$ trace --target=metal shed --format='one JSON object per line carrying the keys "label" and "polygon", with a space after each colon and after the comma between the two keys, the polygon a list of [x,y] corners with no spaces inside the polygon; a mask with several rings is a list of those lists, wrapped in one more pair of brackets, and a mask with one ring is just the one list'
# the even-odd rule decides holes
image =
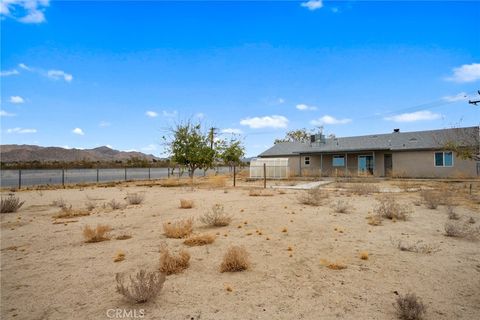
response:
{"label": "metal shed", "polygon": [[264,170],[267,179],[287,179],[289,176],[289,158],[259,158],[251,160],[250,165],[250,178],[257,179],[264,178]]}

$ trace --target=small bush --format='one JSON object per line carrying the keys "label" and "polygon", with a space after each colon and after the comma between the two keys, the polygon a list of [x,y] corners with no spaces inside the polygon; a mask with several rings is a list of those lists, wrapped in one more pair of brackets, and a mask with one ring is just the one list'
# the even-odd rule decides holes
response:
{"label": "small bush", "polygon": [[377,186],[372,183],[353,183],[349,186],[349,190],[353,193],[359,195],[368,195],[373,193],[377,193],[380,191],[379,190],[378,186]]}
{"label": "small bush", "polygon": [[321,189],[317,188],[312,188],[305,192],[301,193],[298,199],[301,204],[304,204],[314,206],[320,206],[323,202],[324,200],[328,198],[328,193],[322,191]]}
{"label": "small bush", "polygon": [[113,210],[124,209],[125,207],[125,205],[119,202],[114,199],[112,199],[109,203],[108,201],[108,206]]}
{"label": "small bush", "polygon": [[249,269],[250,265],[249,256],[245,248],[240,246],[231,246],[224,255],[223,260],[220,266],[220,270],[223,274],[223,272],[234,272],[243,271]]}
{"label": "small bush", "polygon": [[91,214],[88,211],[79,209],[74,209],[70,206],[68,207],[64,206],[66,207],[62,207],[60,212],[53,216],[53,218],[58,219],[65,219],[83,216],[87,216]]}
{"label": "small bush", "polygon": [[321,259],[320,262],[321,265],[325,266],[330,269],[335,270],[342,270],[347,268],[347,266],[343,263],[336,261],[338,262],[332,262],[325,259]]}
{"label": "small bush", "polygon": [[389,196],[390,197],[385,197],[380,199],[378,205],[375,210],[378,216],[382,218],[386,218],[392,220],[408,220],[409,212],[407,208],[397,203],[393,197]]}
{"label": "small bush", "polygon": [[426,308],[423,303],[414,293],[409,293],[404,296],[400,295],[396,298],[396,310],[398,315],[400,319],[409,320],[421,320],[426,312]]}
{"label": "small bush", "polygon": [[201,246],[213,243],[215,240],[215,236],[213,235],[208,234],[205,234],[201,235],[195,235],[188,238],[183,243],[189,246]]}
{"label": "small bush", "polygon": [[91,211],[95,209],[96,208],[96,204],[93,202],[89,201],[85,203],[85,208],[88,210],[86,211]]}
{"label": "small bush", "polygon": [[160,256],[160,271],[168,275],[180,273],[181,272],[189,267],[190,255],[187,250],[181,250],[178,255],[174,255],[170,253],[169,249],[164,245],[160,250],[161,255]]}
{"label": "small bush", "polygon": [[0,213],[9,213],[16,212],[24,203],[24,201],[21,202],[20,199],[12,194],[9,195],[9,196],[5,198],[1,198],[0,203],[1,201],[0,209]]}
{"label": "small bush", "polygon": [[119,240],[124,240],[131,239],[132,237],[131,235],[127,234],[123,234],[116,236],[116,238],[114,239]]}
{"label": "small bush", "polygon": [[349,211],[350,207],[349,203],[347,201],[339,199],[334,204],[334,211],[337,213],[346,213]]}
{"label": "small bush", "polygon": [[479,238],[480,234],[480,228],[475,228],[469,225],[468,222],[463,224],[459,222],[455,222],[451,221],[453,222],[447,222],[444,227],[445,229],[445,235],[449,237],[453,237],[464,238],[472,240],[475,240]]}
{"label": "small bush", "polygon": [[367,217],[367,223],[370,225],[374,226],[378,226],[382,225],[382,218],[377,215],[370,215],[368,216]]}
{"label": "small bush", "polygon": [[192,233],[193,229],[193,220],[194,219],[190,218],[189,219],[179,220],[169,224],[170,223],[165,223],[163,224],[164,234],[169,238],[183,238],[188,236]]}
{"label": "small bush", "polygon": [[210,186],[218,188],[225,187],[227,183],[227,176],[223,175],[211,175],[213,176],[209,176],[207,180],[207,184]]}
{"label": "small bush", "polygon": [[130,283],[126,285],[124,281],[123,275],[116,273],[116,283],[117,281],[116,291],[124,296],[128,301],[136,303],[144,303],[158,295],[162,289],[166,277],[164,273],[154,272],[148,272],[142,269],[134,277],[130,276]]}
{"label": "small bush", "polygon": [[128,193],[126,199],[127,197],[127,200],[128,204],[133,205],[137,205],[141,204],[144,200],[144,195],[139,193]]}
{"label": "small bush", "polygon": [[442,196],[439,192],[432,190],[422,190],[421,195],[427,208],[432,209],[437,209],[438,205],[440,205],[442,200]]}
{"label": "small bush", "polygon": [[125,254],[122,250],[118,251],[114,257],[113,261],[116,262],[120,262],[124,260],[125,260]]}
{"label": "small bush", "polygon": [[473,224],[477,223],[476,222],[476,220],[472,217],[471,216],[468,220],[468,223]]}
{"label": "small bush", "polygon": [[61,198],[60,198],[58,199],[57,199],[53,201],[52,201],[51,205],[53,206],[62,208],[67,207],[67,204],[65,200]]}
{"label": "small bush", "polygon": [[454,206],[450,205],[448,205],[447,208],[447,214],[449,219],[452,220],[459,220],[460,218],[460,217],[455,211],[455,210]]}
{"label": "small bush", "polygon": [[204,214],[199,220],[203,223],[210,226],[220,227],[222,226],[226,226],[230,224],[232,220],[232,216],[225,213],[224,212],[224,206],[220,204],[215,204],[212,208],[210,212]]}
{"label": "small bush", "polygon": [[193,208],[194,203],[193,200],[191,200],[181,199],[180,202],[180,208],[184,209],[188,209]]}
{"label": "small bush", "polygon": [[414,242],[416,243],[411,243],[405,242],[401,240],[396,240],[391,239],[391,243],[395,246],[401,251],[413,252],[417,253],[428,254],[438,251],[438,247],[427,244],[426,244],[420,241]]}
{"label": "small bush", "polygon": [[360,251],[359,257],[360,255],[360,259],[364,260],[368,260],[369,259],[369,255],[367,251],[362,251],[361,253]]}
{"label": "small bush", "polygon": [[267,191],[260,189],[250,189],[249,192],[249,196],[272,196],[274,195],[273,192],[269,191]]}
{"label": "small bush", "polygon": [[110,234],[109,234],[112,229],[111,227],[107,225],[103,225],[99,224],[96,228],[93,228],[88,225],[85,226],[83,230],[83,234],[86,243],[92,243],[110,240]]}

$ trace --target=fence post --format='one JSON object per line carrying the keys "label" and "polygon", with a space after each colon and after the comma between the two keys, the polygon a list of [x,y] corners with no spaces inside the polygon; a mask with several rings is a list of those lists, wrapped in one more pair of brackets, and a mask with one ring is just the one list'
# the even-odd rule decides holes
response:
{"label": "fence post", "polygon": [[127,167],[125,167],[125,173],[124,176],[126,182],[127,180]]}
{"label": "fence post", "polygon": [[97,168],[96,171],[96,182],[99,183],[99,168]]}
{"label": "fence post", "polygon": [[18,183],[18,189],[21,189],[22,183],[21,185],[21,180],[22,170],[20,169],[18,173],[18,178],[19,176]]}
{"label": "fence post", "polygon": [[170,167],[167,167],[167,178],[170,178]]}
{"label": "fence post", "polygon": [[62,186],[64,189],[65,185],[65,171],[62,167]]}
{"label": "fence post", "polygon": [[264,163],[263,166],[264,183],[264,190],[266,187],[266,163]]}
{"label": "fence post", "polygon": [[236,185],[236,167],[234,164],[233,169],[233,187],[237,186]]}
{"label": "fence post", "polygon": [[149,166],[148,171],[148,180],[151,180],[151,169]]}

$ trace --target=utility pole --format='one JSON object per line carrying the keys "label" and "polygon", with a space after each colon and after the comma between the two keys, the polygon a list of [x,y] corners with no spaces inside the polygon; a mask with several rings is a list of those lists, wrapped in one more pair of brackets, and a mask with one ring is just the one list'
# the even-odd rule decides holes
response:
{"label": "utility pole", "polygon": [[[469,100],[468,102],[469,104],[473,104],[473,105],[477,106],[478,103],[480,103],[480,100]],[[477,92],[480,96],[480,90],[479,90]]]}
{"label": "utility pole", "polygon": [[214,139],[216,132],[217,128],[213,127],[211,127],[209,133],[210,144],[210,148],[213,150]]}

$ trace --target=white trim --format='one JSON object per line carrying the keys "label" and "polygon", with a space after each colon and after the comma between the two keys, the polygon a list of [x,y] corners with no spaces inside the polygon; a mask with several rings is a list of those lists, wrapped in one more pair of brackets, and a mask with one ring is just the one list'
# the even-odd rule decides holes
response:
{"label": "white trim", "polygon": [[[454,167],[454,153],[451,151],[434,151],[434,167],[439,168],[449,168]],[[451,153],[452,157],[452,161],[451,165],[445,165],[445,153]],[[440,166],[436,164],[436,154],[438,153],[442,153],[442,161],[443,165]]]}

